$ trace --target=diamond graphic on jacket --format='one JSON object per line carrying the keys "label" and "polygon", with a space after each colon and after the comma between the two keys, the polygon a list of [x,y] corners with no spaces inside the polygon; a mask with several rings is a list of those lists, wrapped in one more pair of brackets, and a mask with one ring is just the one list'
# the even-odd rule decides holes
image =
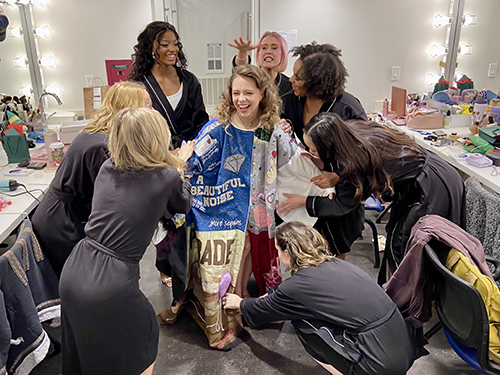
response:
{"label": "diamond graphic on jacket", "polygon": [[236,174],[238,174],[240,169],[244,162],[245,158],[245,156],[241,154],[234,154],[227,158],[224,164],[224,169],[226,169]]}

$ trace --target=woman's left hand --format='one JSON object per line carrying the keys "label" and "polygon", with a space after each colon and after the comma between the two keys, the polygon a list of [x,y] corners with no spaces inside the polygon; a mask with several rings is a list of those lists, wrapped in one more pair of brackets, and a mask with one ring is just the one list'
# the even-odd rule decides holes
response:
{"label": "woman's left hand", "polygon": [[187,144],[183,144],[180,149],[178,153],[178,157],[183,160],[186,161],[190,158],[194,150],[195,142],[196,141],[189,141],[185,143]]}
{"label": "woman's left hand", "polygon": [[298,208],[306,205],[307,198],[308,197],[299,195],[284,193],[283,195],[288,198],[290,198],[276,206],[277,212],[279,215],[283,215],[285,216],[289,214],[293,211]]}
{"label": "woman's left hand", "polygon": [[293,132],[291,124],[286,121],[285,119],[281,119],[280,122],[280,124],[282,128],[282,130],[286,133],[291,137],[293,136]]}
{"label": "woman's left hand", "polygon": [[226,293],[224,297],[222,299],[222,303],[224,307],[224,309],[233,309],[240,310],[240,304],[242,300],[242,298],[235,294],[230,293]]}
{"label": "woman's left hand", "polygon": [[334,187],[338,182],[339,182],[340,178],[337,173],[333,172],[331,172],[321,171],[321,175],[316,176],[311,179],[310,181],[320,188],[322,189],[326,189]]}

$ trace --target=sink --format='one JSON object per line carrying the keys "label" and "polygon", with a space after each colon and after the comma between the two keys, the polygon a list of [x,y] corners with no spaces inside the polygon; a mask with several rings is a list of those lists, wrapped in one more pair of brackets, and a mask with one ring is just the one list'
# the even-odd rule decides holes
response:
{"label": "sink", "polygon": [[50,108],[46,107],[45,110],[46,115],[49,116],[53,113],[55,112],[55,114],[51,117],[50,118],[48,122],[49,125],[54,124],[60,124],[64,122],[69,122],[74,121],[77,119],[77,115],[75,112],[65,111],[60,109],[54,108]]}

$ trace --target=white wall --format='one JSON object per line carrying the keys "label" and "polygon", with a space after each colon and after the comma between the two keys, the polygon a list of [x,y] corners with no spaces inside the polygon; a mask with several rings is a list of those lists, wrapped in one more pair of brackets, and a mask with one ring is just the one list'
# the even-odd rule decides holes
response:
{"label": "white wall", "polygon": [[[240,17],[242,13],[251,11],[251,0],[178,0],[178,9],[179,33],[188,58],[188,69],[192,71],[199,77],[215,77],[230,76],[232,69],[231,60],[237,51],[233,48],[226,45],[241,34],[241,30]],[[224,73],[220,74],[206,74],[205,67],[205,63],[206,55],[205,48],[207,42],[222,42],[224,53]]]}
{"label": "white wall", "polygon": [[[50,39],[38,39],[39,55],[53,54],[56,58],[57,67],[53,69],[43,69],[44,84],[58,83],[61,88],[61,97],[64,106],[58,108],[80,112],[83,110],[83,88],[86,84],[84,75],[92,75],[102,78],[107,86],[105,59],[123,59],[130,58],[138,35],[151,20],[151,9],[150,0],[84,0],[50,0],[45,8],[33,8],[34,21],[36,26],[46,24],[50,26],[52,35]],[[49,99],[49,107],[58,107],[53,99]],[[4,61],[1,65],[10,66],[12,61]]]}
{"label": "white wall", "polygon": [[[446,28],[435,29],[432,25],[434,14],[448,12],[450,0],[260,0],[260,34],[266,30],[298,30],[298,44],[305,44],[315,40],[319,43],[330,43],[342,49],[344,62],[350,75],[346,89],[362,101],[367,111],[375,110],[375,102],[390,97],[392,84],[412,91],[426,92],[433,89],[424,82],[426,74],[430,72],[439,73],[438,60],[428,57],[428,47],[433,43],[445,43]],[[64,105],[60,108],[81,113],[83,109],[82,88],[85,84],[85,75],[99,76],[106,80],[104,59],[130,58],[138,35],[151,20],[151,0],[50,0],[45,9],[33,8],[35,25],[49,24],[52,31],[52,38],[39,40],[40,55],[53,54],[58,61],[55,69],[43,69],[45,84],[60,83]],[[230,74],[230,59],[235,51],[225,44],[240,33],[240,13],[251,10],[251,0],[178,0],[179,29],[188,57],[190,70],[200,77],[207,76],[204,68],[205,54],[204,43],[208,41],[220,41],[224,42],[226,76]],[[498,45],[500,0],[466,0],[465,11],[479,16],[477,26],[462,29],[462,41],[473,45],[473,56],[458,57],[459,69],[474,79],[477,88],[500,89],[500,78],[486,78],[488,64],[492,62],[500,63],[500,49]],[[18,95],[19,86],[29,82],[29,72],[13,68],[12,57],[24,54],[24,42],[7,37],[0,45],[0,91]],[[17,8],[4,7],[12,25],[20,25]],[[391,66],[401,66],[401,77],[399,81],[390,81]],[[55,101],[49,98],[49,106],[56,107]],[[286,73],[291,74],[292,60]]]}
{"label": "white wall", "polygon": [[[446,37],[446,28],[435,29],[432,25],[434,14],[448,14],[450,0],[422,0],[416,1],[386,0],[287,0],[261,0],[260,31],[298,29],[298,44],[305,44],[315,40],[319,43],[331,43],[342,50],[344,63],[350,75],[346,89],[359,98],[368,112],[375,110],[375,102],[390,97],[392,85],[405,88],[410,92],[427,92],[433,88],[425,84],[425,78],[428,72],[439,73],[439,58],[431,59],[428,54],[428,47],[434,43],[444,44]],[[466,0],[466,10],[473,14],[478,14],[478,25],[483,21],[483,27],[492,28],[490,37],[488,62],[500,62],[500,50],[493,40],[499,36],[498,16],[500,12],[500,0]],[[472,72],[470,76],[478,79],[480,87],[486,86],[496,90],[500,89],[500,81],[491,79],[483,80],[480,74],[474,74],[472,65],[466,66],[466,60],[472,56],[459,58],[459,67]],[[480,46],[485,44],[478,26],[470,37],[471,44]],[[391,66],[401,66],[400,81],[390,81]],[[486,52],[483,47],[478,47],[475,65],[480,64],[481,58]],[[294,59],[291,59],[286,73],[291,74]],[[471,31],[463,29],[464,37]],[[481,68],[484,76],[486,71]]]}

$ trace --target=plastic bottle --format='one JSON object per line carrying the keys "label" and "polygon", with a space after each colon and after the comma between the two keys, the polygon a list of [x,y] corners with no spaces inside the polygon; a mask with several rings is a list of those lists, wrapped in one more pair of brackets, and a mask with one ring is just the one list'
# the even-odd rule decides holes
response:
{"label": "plastic bottle", "polygon": [[383,109],[382,114],[384,118],[387,118],[389,111],[389,104],[387,99],[385,99],[383,103]]}
{"label": "plastic bottle", "polygon": [[444,116],[443,123],[443,127],[446,128],[450,128],[451,126],[451,112],[449,109],[446,114],[446,116]]}

